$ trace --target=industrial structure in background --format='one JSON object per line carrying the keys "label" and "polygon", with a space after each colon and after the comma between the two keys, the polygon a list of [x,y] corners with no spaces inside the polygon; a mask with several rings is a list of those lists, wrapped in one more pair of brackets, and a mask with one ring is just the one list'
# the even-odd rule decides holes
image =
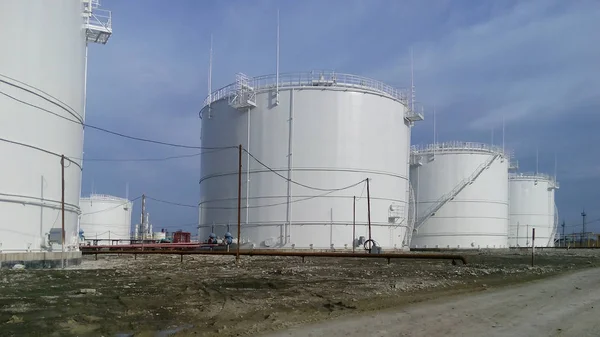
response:
{"label": "industrial structure in background", "polygon": [[558,211],[555,202],[555,190],[559,188],[559,185],[555,178],[545,174],[537,173],[512,173],[509,177],[509,199],[510,203],[509,240],[510,247],[532,247],[531,232],[532,228],[536,229],[535,247],[551,247],[555,246],[555,239],[558,229]]}
{"label": "industrial structure in background", "polygon": [[[52,260],[79,262],[81,255],[78,251],[78,223],[83,151],[83,125],[85,118],[87,60],[88,43],[106,44],[112,33],[111,12],[99,10],[97,0],[26,1],[18,0],[2,0],[0,4],[0,43],[3,51],[0,56],[0,111],[2,122],[0,126],[0,156],[11,160],[3,160],[0,177],[0,249],[1,253],[18,252],[29,252],[33,254],[20,254],[21,261],[30,264]],[[59,250],[60,254],[34,254]],[[2,257],[6,261],[12,261],[9,255]]]}
{"label": "industrial structure in background", "polygon": [[[135,226],[134,232],[132,238],[135,240],[142,240],[140,241],[149,240],[153,240],[154,238],[153,227],[149,220],[149,214],[146,209],[146,199],[145,195],[142,195],[141,208],[140,222]],[[162,238],[162,234],[158,234],[161,238]]]}
{"label": "industrial structure in background", "polygon": [[81,197],[80,202],[81,213],[80,220],[80,231],[84,243],[103,244],[129,244],[131,239],[131,230],[132,202],[126,199],[108,195],[93,194],[88,197]]}
{"label": "industrial structure in background", "polygon": [[466,142],[449,142],[420,146],[413,146],[411,150],[411,183],[415,192],[417,215],[411,247],[418,248],[507,248],[508,208],[508,172],[512,167],[510,154],[501,147],[486,144]]}
{"label": "industrial structure in background", "polygon": [[[251,78],[238,73],[236,82],[209,94],[201,112],[202,123],[201,138],[203,147],[219,147],[242,144],[244,150],[242,188],[241,243],[258,248],[279,248],[352,249],[361,236],[372,239],[382,248],[408,248],[413,225],[409,178],[409,155],[411,131],[414,122],[423,120],[423,114],[415,108],[412,91],[401,91],[378,81],[353,75],[330,72],[306,72],[269,75]],[[208,238],[212,232],[221,237],[231,225],[237,225],[238,182],[236,178],[239,166],[237,153],[233,150],[203,152],[201,159],[199,218],[199,239]],[[371,195],[370,224],[365,189],[369,177]],[[357,199],[355,211],[356,236],[353,232],[353,199],[356,195]]]}

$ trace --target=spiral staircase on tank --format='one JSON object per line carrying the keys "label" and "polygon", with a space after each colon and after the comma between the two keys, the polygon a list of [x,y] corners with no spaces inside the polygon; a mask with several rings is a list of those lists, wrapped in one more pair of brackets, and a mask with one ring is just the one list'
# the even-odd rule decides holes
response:
{"label": "spiral staircase on tank", "polygon": [[483,163],[468,177],[463,180],[457,185],[448,193],[444,195],[435,202],[430,208],[425,211],[423,217],[417,218],[414,227],[414,231],[418,232],[419,228],[423,226],[430,217],[434,216],[436,212],[440,210],[445,204],[452,200],[469,185],[471,185],[486,169],[490,167],[495,160],[502,156],[499,154],[495,154]]}

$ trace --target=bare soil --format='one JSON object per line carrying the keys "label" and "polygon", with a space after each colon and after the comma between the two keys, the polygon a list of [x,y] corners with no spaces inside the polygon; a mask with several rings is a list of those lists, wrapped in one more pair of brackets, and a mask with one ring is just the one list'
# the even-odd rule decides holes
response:
{"label": "bare soil", "polygon": [[564,336],[597,337],[600,326],[598,319],[600,312],[600,268],[591,268],[563,275],[509,287],[505,287],[463,296],[447,297],[401,308],[396,308],[368,314],[353,315],[273,333],[264,337],[302,337],[307,336],[352,337],[372,336],[377,337],[394,336],[427,337],[433,336],[500,337],[528,336],[533,337]]}
{"label": "bare soil", "polygon": [[185,256],[182,264],[178,256],[138,256],[137,260],[130,256],[99,256],[98,261],[88,256],[81,266],[62,270],[0,270],[0,336],[241,336],[265,333],[345,315],[403,306],[451,295],[481,291],[600,265],[600,251],[584,250],[542,251],[536,255],[536,267],[530,267],[531,258],[528,252],[467,252],[469,265],[453,264],[447,260],[394,260],[388,265],[386,260],[360,259],[307,258],[304,264],[300,258],[242,257],[239,267],[231,256]]}

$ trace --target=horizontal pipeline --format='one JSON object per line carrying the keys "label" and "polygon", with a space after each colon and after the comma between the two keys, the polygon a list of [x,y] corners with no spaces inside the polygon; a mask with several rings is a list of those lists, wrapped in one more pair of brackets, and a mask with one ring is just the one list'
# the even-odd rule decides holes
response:
{"label": "horizontal pipeline", "polygon": [[109,245],[84,245],[80,246],[81,251],[86,250],[110,248],[118,249],[131,248],[164,248],[199,247],[205,244],[195,243],[150,243],[148,244],[131,244]]}
{"label": "horizontal pipeline", "polygon": [[[244,250],[239,252],[239,255],[254,256],[270,256],[293,257],[306,257],[359,258],[387,258],[389,263],[390,259],[434,259],[461,260],[463,264],[467,264],[467,260],[464,256],[455,254],[437,254],[417,253],[413,254],[401,253],[383,253],[379,254],[359,253],[312,252],[305,252],[252,250]],[[132,251],[125,250],[121,251],[82,251],[82,255],[115,254],[152,255],[156,254],[175,255],[180,255],[183,260],[183,255],[222,255],[235,256],[238,254],[234,251],[199,251],[195,250],[191,251],[155,250],[143,251],[134,250]]]}

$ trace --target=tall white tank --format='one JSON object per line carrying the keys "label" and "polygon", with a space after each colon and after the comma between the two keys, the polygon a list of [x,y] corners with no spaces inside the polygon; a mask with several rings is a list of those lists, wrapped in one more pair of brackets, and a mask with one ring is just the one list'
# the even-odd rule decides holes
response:
{"label": "tall white tank", "polygon": [[[262,165],[244,152],[242,165],[241,240],[256,247],[283,248],[351,249],[354,241],[362,236],[368,239],[367,195],[365,179],[370,178],[371,216],[371,236],[380,246],[399,249],[407,243],[409,185],[408,170],[410,131],[414,121],[422,120],[422,115],[407,108],[407,95],[380,82],[352,75],[329,72],[307,72],[286,74],[270,75],[252,78],[239,73],[236,82],[213,93],[208,97],[201,112],[202,124],[201,138],[203,147],[242,146],[269,168]],[[201,159],[199,239],[206,240],[211,232],[222,237],[228,230],[237,238],[238,152],[235,148],[217,151],[206,150]],[[356,228],[353,236],[353,199],[356,195]]]}
{"label": "tall white tank", "polygon": [[[42,1],[2,0],[0,6],[0,101],[0,154],[3,159],[0,168],[0,249],[5,252],[16,251],[45,251],[52,244],[47,241],[50,230],[60,230],[62,224],[61,209],[61,155],[68,157],[64,164],[65,232],[66,250],[78,250],[78,236],[77,229],[82,168],[83,128],[81,124],[84,119],[87,42],[95,33],[97,39],[93,42],[106,43],[107,36],[91,27],[98,22],[98,17],[90,18],[92,7],[97,7],[97,0],[64,0]],[[110,34],[110,19],[106,26],[101,26]]]}
{"label": "tall white tank", "polygon": [[[126,199],[108,195],[93,194],[89,197],[82,197],[80,200],[81,213],[80,222],[80,228],[83,232],[83,235],[86,242],[100,240],[97,244],[129,244],[132,233],[131,225],[132,207],[132,202]],[[118,242],[115,240],[122,240]]]}
{"label": "tall white tank", "polygon": [[535,239],[534,243],[536,247],[550,247],[554,246],[554,239],[557,232],[558,220],[558,216],[555,203],[555,190],[559,188],[559,184],[549,175],[537,173],[517,173],[509,175],[509,206],[510,211],[509,224],[509,245],[512,247],[532,247],[532,229],[535,228]]}
{"label": "tall white tank", "polygon": [[465,142],[449,142],[422,146],[413,146],[411,160],[411,183],[415,192],[417,211],[415,227],[411,247],[418,248],[508,248],[507,238],[508,218],[508,173],[510,156],[500,147],[484,144]]}

